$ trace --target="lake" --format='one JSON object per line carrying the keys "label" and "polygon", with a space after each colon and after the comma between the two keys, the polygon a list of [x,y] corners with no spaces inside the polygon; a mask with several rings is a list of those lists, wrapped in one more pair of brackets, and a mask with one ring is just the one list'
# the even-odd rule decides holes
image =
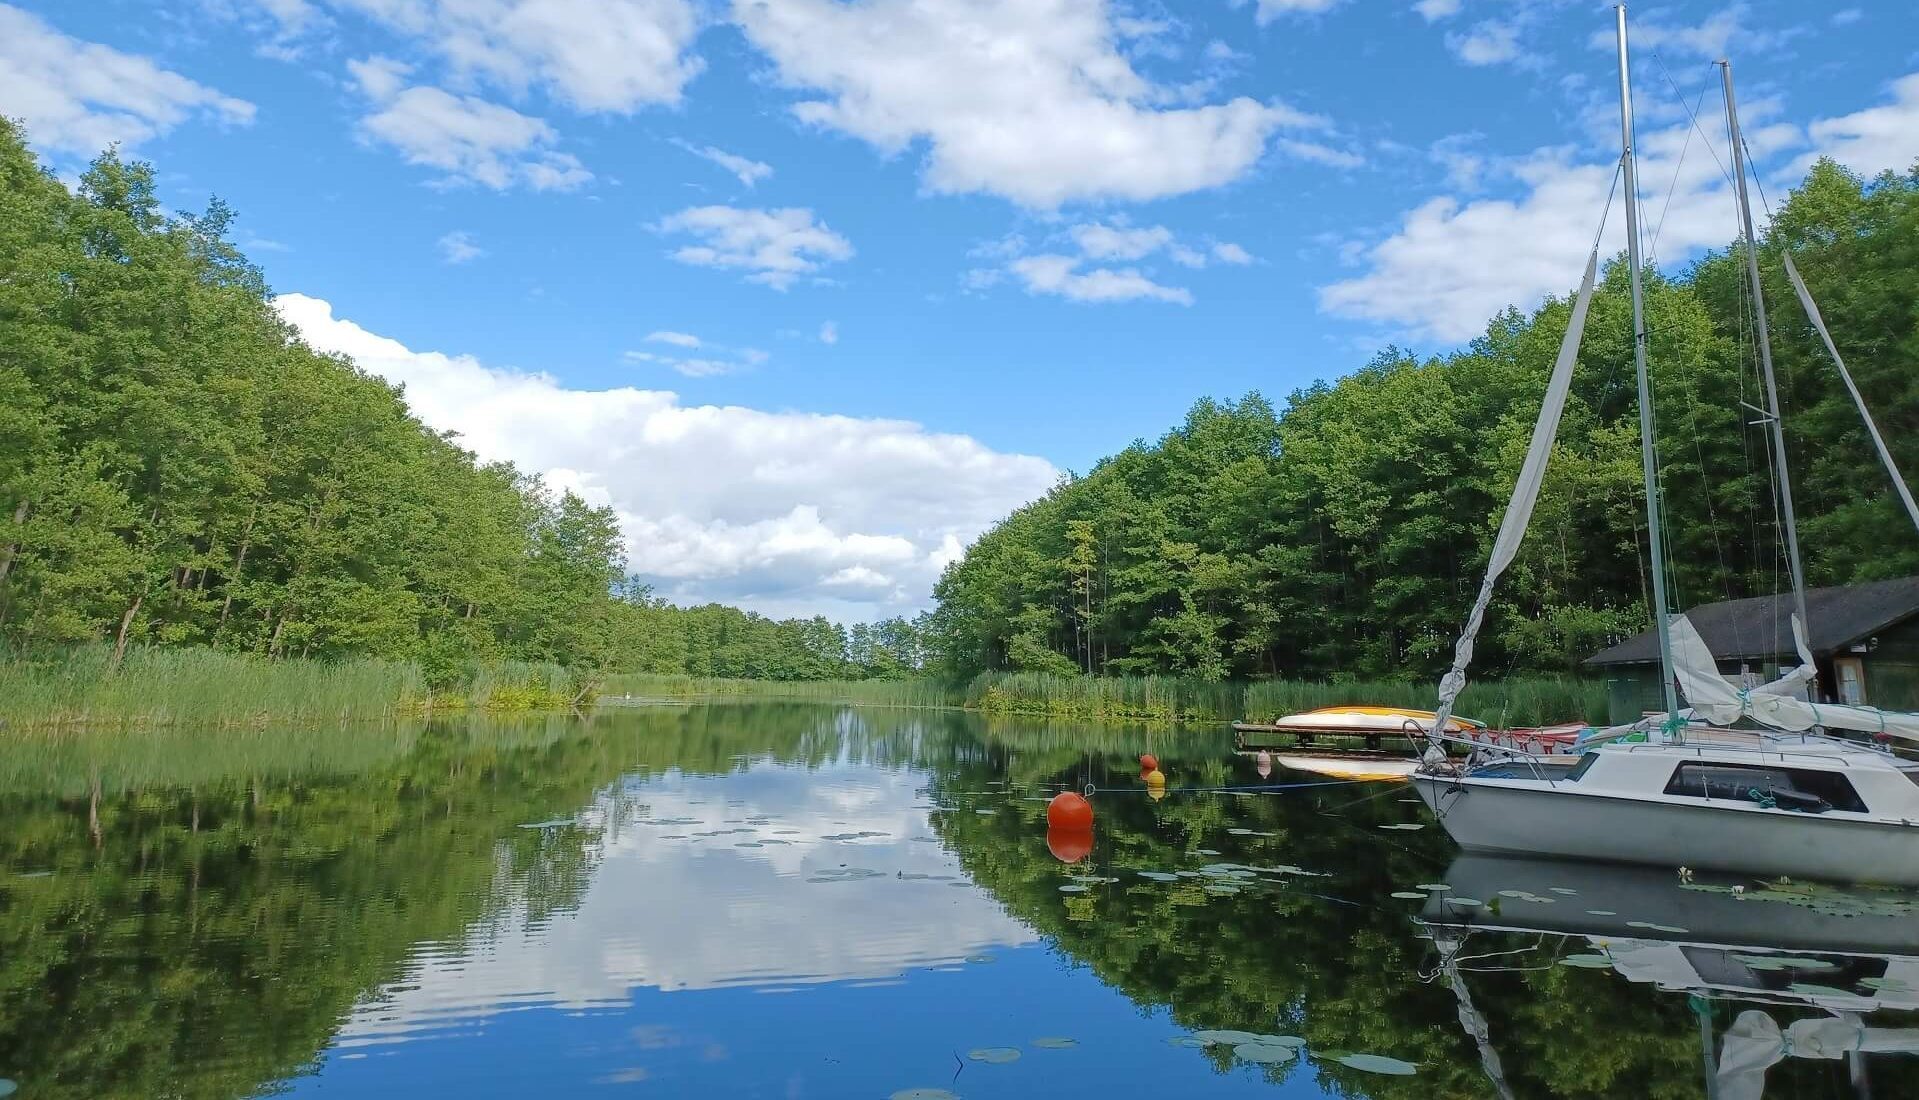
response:
{"label": "lake", "polygon": [[[1911,895],[1696,881],[1665,872],[1462,858],[1404,786],[1317,782],[1234,754],[1227,734],[991,720],[955,711],[737,704],[607,709],[585,718],[460,716],[415,724],[233,734],[15,735],[0,763],[0,1072],[22,1099],[262,1096],[1076,1097],[1919,1096],[1919,905]],[[1046,799],[1090,786],[1097,817],[1091,839],[1047,834]],[[1134,762],[1146,750],[1158,755],[1171,791],[1152,799]]]}

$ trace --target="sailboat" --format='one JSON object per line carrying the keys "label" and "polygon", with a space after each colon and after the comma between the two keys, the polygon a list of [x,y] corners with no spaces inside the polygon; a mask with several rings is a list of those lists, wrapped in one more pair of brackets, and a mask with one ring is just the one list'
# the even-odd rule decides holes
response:
{"label": "sailboat", "polygon": [[[1919,714],[1812,703],[1804,696],[1816,670],[1805,642],[1805,589],[1766,321],[1730,64],[1721,62],[1747,265],[1755,305],[1770,438],[1794,597],[1793,632],[1802,663],[1771,683],[1744,689],[1721,677],[1712,654],[1685,616],[1668,613],[1643,297],[1634,132],[1625,7],[1617,7],[1623,183],[1654,618],[1664,682],[1665,715],[1595,733],[1575,760],[1480,747],[1460,763],[1437,746],[1460,691],[1496,580],[1516,555],[1533,511],[1567,395],[1597,271],[1598,244],[1591,253],[1515,490],[1494,543],[1486,575],[1440,688],[1432,746],[1412,778],[1417,792],[1455,841],[1468,851],[1605,860],[1798,878],[1919,886],[1919,765],[1894,754],[1893,742],[1919,742]],[[1919,512],[1789,257],[1787,274],[1850,392],[1916,526]],[[1831,736],[1833,730],[1854,731],[1862,740]],[[1682,711],[1675,685],[1692,706]]]}

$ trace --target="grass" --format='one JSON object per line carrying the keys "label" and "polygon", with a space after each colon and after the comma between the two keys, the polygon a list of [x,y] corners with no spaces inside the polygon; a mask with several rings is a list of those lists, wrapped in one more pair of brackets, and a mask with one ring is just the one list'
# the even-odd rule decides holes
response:
{"label": "grass", "polygon": [[[1324,706],[1359,703],[1432,709],[1436,685],[1409,681],[1312,682],[1308,681],[1212,682],[1174,677],[1092,677],[1026,673],[983,673],[961,688],[930,679],[780,682],[649,674],[613,675],[601,686],[601,699],[616,702],[624,696],[647,700],[778,699],[827,703],[921,707],[960,706],[994,715],[1163,723],[1225,722],[1241,718],[1266,718]],[[1460,713],[1497,725],[1526,725],[1578,720],[1604,722],[1607,706],[1605,684],[1565,678],[1535,677],[1471,684],[1461,699]]]}
{"label": "grass", "polygon": [[338,662],[266,659],[199,648],[137,648],[129,650],[119,669],[111,668],[111,647],[96,644],[0,660],[0,721],[12,727],[135,725],[245,726],[272,720],[343,721],[387,718],[426,698],[419,670],[410,664],[369,659]]}
{"label": "grass", "polygon": [[770,681],[698,677],[664,674],[617,674],[607,677],[599,689],[600,700],[611,702],[622,698],[691,700],[719,698],[779,699],[861,705],[919,707],[947,707],[963,705],[965,693],[933,679],[835,681]]}
{"label": "grass", "polygon": [[[1368,704],[1433,709],[1437,685],[1406,681],[1313,682],[1309,681],[1210,682],[1172,677],[1080,677],[1030,673],[986,673],[974,679],[966,691],[966,706],[997,714],[1134,720],[1154,722],[1224,722],[1244,717],[1257,720],[1333,705]],[[1470,684],[1461,697],[1458,713],[1497,725],[1529,725],[1578,720],[1604,722],[1608,710],[1605,684],[1560,677],[1531,677]]]}
{"label": "grass", "polygon": [[419,667],[413,663],[367,658],[336,661],[267,658],[198,648],[133,648],[117,670],[112,667],[110,646],[93,645],[0,657],[0,726],[23,728],[130,726],[258,727],[270,723],[359,722],[442,709],[517,711],[565,708],[578,696],[578,678],[558,664],[507,661],[477,662],[461,672],[448,688],[430,692]]}

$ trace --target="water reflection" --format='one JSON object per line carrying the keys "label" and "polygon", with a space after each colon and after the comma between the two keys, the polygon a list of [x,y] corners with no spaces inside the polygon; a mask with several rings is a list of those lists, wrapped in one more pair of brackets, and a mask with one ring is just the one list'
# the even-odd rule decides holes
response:
{"label": "water reflection", "polygon": [[[215,744],[186,734],[16,742],[0,759],[0,1074],[34,1097],[241,1097],[266,1094],[544,1096],[639,1088],[664,1095],[871,1096],[942,1087],[960,1095],[1473,1097],[1919,1096],[1919,909],[1910,895],[1749,888],[1601,867],[1460,858],[1402,788],[1334,784],[1273,794],[1189,789],[1259,784],[1261,767],[1215,735],[980,720],[956,713],[741,704],[512,721],[462,718],[404,728],[263,732]],[[1065,845],[1044,826],[1047,795],[1096,786],[1094,835]],[[1157,754],[1172,791],[1158,799],[1138,781],[1138,754]]]}
{"label": "water reflection", "polygon": [[1472,1000],[1472,975],[1566,967],[1604,971],[1685,1001],[1696,1018],[1703,1094],[1722,1100],[1754,1100],[1768,1094],[1768,1080],[1786,1059],[1836,1063],[1835,1073],[1820,1075],[1815,1068],[1796,1075],[1794,1091],[1823,1076],[1821,1092],[1869,1097],[1882,1070],[1909,1084],[1912,1066],[1904,1057],[1883,1065],[1873,1056],[1919,1054],[1919,1029],[1911,1026],[1919,995],[1919,898],[1907,893],[1807,884],[1703,881],[1653,869],[1462,855],[1428,894],[1419,923],[1439,954],[1439,970],[1459,999],[1461,1022],[1477,1044],[1486,1074],[1503,1096],[1512,1092],[1498,1051],[1494,1025]]}

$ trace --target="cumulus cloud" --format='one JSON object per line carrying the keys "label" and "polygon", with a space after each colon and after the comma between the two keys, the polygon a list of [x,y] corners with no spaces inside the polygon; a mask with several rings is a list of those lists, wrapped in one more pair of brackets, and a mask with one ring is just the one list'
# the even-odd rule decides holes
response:
{"label": "cumulus cloud", "polygon": [[499,191],[521,185],[538,191],[577,189],[594,178],[575,156],[552,149],[558,134],[544,121],[470,95],[456,95],[436,87],[405,85],[409,67],[384,57],[348,61],[349,72],[375,109],[359,122],[362,139],[394,148],[408,163],[441,170],[443,183],[476,183]]}
{"label": "cumulus cloud", "polygon": [[698,336],[679,332],[662,330],[652,332],[644,339],[648,342],[663,343],[687,349],[696,349],[701,347],[703,342]]}
{"label": "cumulus cloud", "polygon": [[[1873,175],[1883,171],[1903,172],[1912,168],[1919,159],[1919,71],[1898,79],[1892,86],[1892,102],[1835,118],[1817,121],[1810,126],[1809,133],[1817,155],[1826,155],[1863,174]],[[1811,165],[1809,158],[1797,166],[1802,171]]]}
{"label": "cumulus cloud", "polygon": [[674,144],[718,166],[737,177],[743,185],[750,188],[763,179],[770,177],[774,172],[770,165],[728,152],[711,145],[698,146],[678,139]]}
{"label": "cumulus cloud", "polygon": [[1068,200],[1108,198],[1146,200],[1215,187],[1242,177],[1264,153],[1269,137],[1282,128],[1324,128],[1326,122],[1283,105],[1242,98],[1216,104],[1168,108],[1178,92],[1154,84],[1136,72],[1120,48],[1126,31],[1143,32],[1137,21],[1122,27],[1102,0],[736,0],[732,11],[750,41],[772,58],[781,81],[813,94],[793,107],[806,123],[859,137],[891,155],[922,145],[924,185],[939,193],[995,193],[1027,206],[1051,209]]}
{"label": "cumulus cloud", "polygon": [[846,260],[855,253],[850,241],[816,220],[812,211],[804,208],[754,209],[714,205],[686,209],[663,220],[655,228],[664,234],[690,234],[701,242],[676,249],[671,255],[676,261],[697,266],[744,269],[748,280],[784,291],[802,276],[817,271],[823,264]]}
{"label": "cumulus cloud", "polygon": [[822,344],[833,345],[838,344],[839,336],[838,322],[829,320],[822,323],[818,332],[818,339]]}
{"label": "cumulus cloud", "polygon": [[1327,12],[1344,1],[1342,0],[1257,0],[1256,15],[1257,22],[1263,25],[1284,16],[1298,14],[1317,14]]}
{"label": "cumulus cloud", "polygon": [[443,235],[436,243],[444,262],[455,265],[465,263],[486,255],[485,250],[478,246],[472,234],[466,231],[454,231]]}
{"label": "cumulus cloud", "polygon": [[[1239,266],[1251,263],[1253,258],[1243,247],[1231,242],[1189,243],[1163,225],[1135,226],[1121,216],[1108,221],[1076,224],[1049,238],[1054,250],[1033,252],[1026,239],[1016,234],[972,250],[973,257],[992,261],[998,266],[969,270],[961,280],[969,290],[986,290],[1010,274],[1031,294],[1061,297],[1080,302],[1116,302],[1142,300],[1189,304],[1195,299],[1189,289],[1159,283],[1150,267],[1131,266],[1160,256],[1184,268],[1197,269],[1216,263]],[[1063,244],[1071,248],[1070,253],[1057,250]]]}
{"label": "cumulus cloud", "polygon": [[331,6],[365,14],[440,56],[463,82],[488,82],[518,94],[537,86],[578,110],[627,114],[647,104],[678,104],[686,84],[703,69],[701,61],[688,53],[701,24],[690,0],[322,0]]}
{"label": "cumulus cloud", "polygon": [[35,15],[0,2],[0,114],[23,120],[34,143],[49,151],[86,158],[117,142],[130,148],[192,119],[206,119],[225,126],[251,123],[257,108],[247,101],[228,96],[160,66],[150,59],[65,35]]}
{"label": "cumulus cloud", "polygon": [[[1582,158],[1569,149],[1555,147],[1495,165],[1518,196],[1467,201],[1451,195],[1436,196],[1407,213],[1397,231],[1378,243],[1354,249],[1365,270],[1355,277],[1320,288],[1320,307],[1339,316],[1400,325],[1414,337],[1460,342],[1479,334],[1490,317],[1510,304],[1529,309],[1546,295],[1571,288],[1592,242],[1616,172],[1614,162]],[[1677,259],[1704,247],[1722,245],[1737,234],[1729,185],[1710,156],[1686,155],[1689,128],[1682,126],[1641,135],[1641,179],[1670,182],[1672,201],[1646,202],[1647,244],[1657,257]],[[1776,154],[1802,140],[1796,127],[1778,124],[1747,130],[1748,142],[1760,158]],[[1615,201],[1603,247],[1610,253],[1624,248],[1623,219]]]}
{"label": "cumulus cloud", "polygon": [[1413,6],[1415,11],[1428,22],[1434,22],[1455,16],[1461,9],[1461,0],[1419,0]]}
{"label": "cumulus cloud", "polygon": [[1518,41],[1518,27],[1510,22],[1489,20],[1477,24],[1468,31],[1449,34],[1446,40],[1449,47],[1460,60],[1469,65],[1484,66],[1519,60],[1522,56]]}
{"label": "cumulus cloud", "polygon": [[276,307],[313,347],[352,356],[362,367],[405,388],[409,404],[433,428],[460,432],[460,442],[486,459],[505,459],[616,508],[625,532],[632,569],[682,601],[721,599],[776,614],[819,612],[859,619],[913,611],[925,605],[939,569],[955,551],[1014,508],[1049,490],[1060,473],[1041,458],[995,452],[970,437],[932,432],[916,423],[723,406],[688,406],[672,392],[625,387],[602,390],[571,389],[549,375],[490,367],[470,357],[415,350],[335,316],[329,302],[286,293]]}

